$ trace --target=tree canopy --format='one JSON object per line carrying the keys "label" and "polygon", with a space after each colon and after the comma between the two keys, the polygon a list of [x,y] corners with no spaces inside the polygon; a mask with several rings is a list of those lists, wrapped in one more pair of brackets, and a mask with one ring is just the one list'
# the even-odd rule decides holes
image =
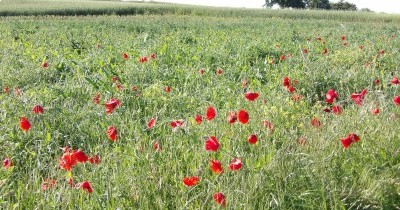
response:
{"label": "tree canopy", "polygon": [[282,8],[306,8],[306,4],[305,1],[301,0],[266,0],[266,5],[270,7],[276,4],[277,4]]}
{"label": "tree canopy", "polygon": [[350,3],[343,0],[341,0],[337,3],[330,3],[329,0],[266,0],[266,2],[265,6],[270,7],[275,6],[273,5],[278,5],[282,8],[294,8],[315,9],[324,9],[343,10],[357,10],[357,8],[355,4]]}
{"label": "tree canopy", "polygon": [[306,2],[307,8],[314,9],[331,9],[331,6],[329,0],[306,0]]}
{"label": "tree canopy", "polygon": [[355,11],[357,10],[357,6],[354,4],[348,2],[344,2],[344,0],[341,0],[337,3],[331,3],[331,6],[333,10],[350,10]]}

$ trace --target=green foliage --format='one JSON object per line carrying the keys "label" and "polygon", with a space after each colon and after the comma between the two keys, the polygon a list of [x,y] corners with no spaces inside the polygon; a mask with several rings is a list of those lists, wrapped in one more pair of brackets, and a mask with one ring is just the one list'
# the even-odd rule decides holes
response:
{"label": "green foliage", "polygon": [[371,9],[367,8],[363,8],[359,11],[364,12],[373,12]]}
{"label": "green foliage", "polygon": [[329,0],[266,0],[266,6],[271,7],[276,4],[277,4],[282,8],[299,8],[320,9],[328,9],[332,8],[330,6]]}
{"label": "green foliage", "polygon": [[271,7],[276,4],[277,4],[282,8],[305,8],[306,6],[306,4],[304,0],[266,0],[266,4],[265,5],[269,6],[267,7]]}
{"label": "green foliage", "polygon": [[306,1],[307,7],[307,8],[312,9],[324,9],[328,10],[332,8],[331,7],[329,0],[308,0]]}
{"label": "green foliage", "polygon": [[[400,110],[391,100],[400,93],[398,87],[390,84],[390,80],[399,73],[400,59],[398,51],[399,16],[345,12],[245,10],[215,9],[209,10],[196,7],[170,7],[134,4],[144,15],[4,17],[0,17],[0,88],[9,87],[10,93],[0,92],[0,158],[11,158],[14,167],[0,170],[0,209],[211,209],[219,207],[213,202],[212,194],[221,190],[227,197],[227,208],[239,209],[398,209],[400,188],[400,136],[398,129]],[[65,146],[83,150],[88,155],[99,154],[102,160],[99,165],[79,164],[69,173],[59,167],[59,159]],[[334,87],[339,94],[337,104],[343,106],[342,116],[324,113],[326,91]],[[245,108],[250,114],[250,121],[246,125],[226,123],[227,112]],[[217,108],[217,119],[197,125],[194,119],[195,114],[204,115],[205,109],[211,105]],[[204,138],[214,134],[221,142],[220,152],[212,153],[204,151]],[[301,99],[297,101],[282,85],[282,79],[287,76],[298,81],[294,86]],[[75,183],[87,180],[92,184],[93,194],[70,187],[66,179],[72,177]],[[357,133],[362,139],[346,150],[339,141],[351,132]],[[106,116],[104,104],[112,97],[120,99],[123,104],[111,114]],[[368,91],[362,106],[355,105],[350,98],[351,93],[359,92],[366,87]],[[209,168],[209,159],[219,159],[223,165],[224,174],[214,175]],[[228,164],[235,156],[243,160],[243,168],[236,172],[229,171]],[[191,188],[185,187],[181,180],[187,176],[200,176],[199,184]],[[118,140],[114,143],[107,139],[106,130],[111,124],[118,129]],[[24,133],[19,127],[19,118],[24,115],[31,121],[32,129]],[[242,93],[252,90],[260,93],[260,98],[253,102],[246,101]],[[57,179],[56,187],[41,191],[41,184],[47,179]],[[173,132],[170,121],[183,118],[186,126]],[[43,115],[32,114],[32,106],[42,104],[46,110]],[[246,139],[251,132],[260,136],[257,144],[249,145]],[[321,120],[322,127],[316,129],[309,124],[314,115]],[[138,58],[156,53],[156,59],[140,64]],[[29,10],[29,14],[47,14],[49,7]],[[272,132],[263,126],[262,120],[270,120],[276,126]],[[153,117],[157,119],[156,126],[149,131],[145,124]],[[369,111],[377,106],[381,107],[381,114],[374,116]],[[116,75],[124,90],[119,90],[112,79]],[[17,15],[28,11],[26,6],[12,11]],[[94,104],[91,99],[101,92],[100,104]],[[159,142],[160,149],[157,153],[153,148],[154,142]],[[168,94],[162,89],[171,85],[172,91]],[[222,76],[215,73],[217,67],[223,70]],[[88,5],[87,14],[97,10]],[[125,52],[130,56],[126,61],[121,55]],[[46,68],[41,67],[43,60],[50,65]],[[380,85],[374,85],[373,79],[380,79]],[[325,55],[321,54],[324,47],[330,51]],[[285,60],[279,61],[281,55],[287,55]],[[149,11],[158,12],[163,15],[153,15]],[[299,139],[305,139],[304,145],[298,143]],[[344,34],[347,45],[340,39]],[[121,11],[110,6],[110,11]],[[70,1],[58,1],[68,5]],[[246,79],[247,87],[241,86]]]}
{"label": "green foliage", "polygon": [[343,1],[345,0],[340,0],[339,2],[335,3],[331,3],[331,8],[334,10],[344,10],[355,11],[357,10],[357,6],[354,4],[347,2]]}

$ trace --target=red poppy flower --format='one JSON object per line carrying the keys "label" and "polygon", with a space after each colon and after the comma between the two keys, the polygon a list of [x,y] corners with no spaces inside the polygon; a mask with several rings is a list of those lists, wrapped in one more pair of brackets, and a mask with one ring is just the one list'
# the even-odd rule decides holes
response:
{"label": "red poppy flower", "polygon": [[334,105],[332,108],[332,112],[337,115],[341,114],[342,112],[342,107],[338,105]]}
{"label": "red poppy flower", "polygon": [[400,84],[399,80],[397,76],[393,77],[393,79],[391,81],[392,84],[395,85],[399,85]]}
{"label": "red poppy flower", "polygon": [[393,99],[393,102],[398,106],[400,106],[400,95],[397,95],[399,96],[395,96]]}
{"label": "red poppy flower", "polygon": [[315,117],[314,116],[311,120],[311,125],[314,127],[321,127],[321,123],[319,119]]}
{"label": "red poppy flower", "polygon": [[76,150],[72,151],[72,153],[71,158],[75,160],[80,163],[84,163],[84,162],[88,161],[88,157],[86,156],[84,152],[79,149],[78,150],[74,151]]}
{"label": "red poppy flower", "polygon": [[329,107],[325,107],[323,110],[324,112],[329,113],[331,112],[331,109]]}
{"label": "red poppy flower", "polygon": [[166,86],[165,88],[164,86],[164,92],[169,93],[171,92],[171,87],[170,86]]}
{"label": "red poppy flower", "polygon": [[345,42],[342,44],[346,47],[348,44],[349,43]]}
{"label": "red poppy flower", "polygon": [[292,86],[288,86],[287,89],[289,92],[289,93],[293,93],[296,89]]}
{"label": "red poppy flower", "polygon": [[125,51],[123,54],[123,59],[126,60],[130,57],[128,55]]}
{"label": "red poppy flower", "polygon": [[338,98],[338,96],[337,91],[336,93],[334,89],[331,89],[327,91],[326,96],[326,103],[331,104],[335,101],[334,100]]}
{"label": "red poppy flower", "polygon": [[124,88],[123,87],[121,83],[117,82],[115,83],[117,90],[122,91],[123,91]]}
{"label": "red poppy flower", "polygon": [[38,105],[37,105],[33,107],[32,111],[36,114],[43,114],[44,110],[42,106]]}
{"label": "red poppy flower", "polygon": [[89,159],[85,154],[84,152],[79,149],[80,150],[71,150],[70,148],[66,147],[67,148],[63,148],[63,157],[62,155],[59,159],[59,164],[62,169],[70,171],[77,163],[83,163],[88,161]]}
{"label": "red poppy flower", "polygon": [[118,77],[117,76],[113,76],[112,78],[112,82],[114,82],[114,83],[118,81]]}
{"label": "red poppy flower", "polygon": [[375,85],[377,85],[381,82],[380,81],[379,79],[375,79],[374,82]]}
{"label": "red poppy flower", "polygon": [[233,158],[229,166],[229,169],[233,171],[237,171],[237,170],[241,169],[242,165],[242,161],[239,159],[238,158],[234,158],[234,160]]}
{"label": "red poppy flower", "polygon": [[105,103],[106,113],[109,114],[113,112],[115,108],[119,107],[121,103],[120,100],[113,98],[112,98],[107,102]]}
{"label": "red poppy flower", "polygon": [[109,126],[107,130],[107,135],[110,140],[114,142],[117,140],[117,129],[115,127],[111,126]]}
{"label": "red poppy flower", "polygon": [[45,68],[46,68],[50,65],[47,64],[49,63],[45,61],[45,62],[42,63],[42,67]]}
{"label": "red poppy flower", "polygon": [[250,144],[256,144],[258,140],[257,135],[253,134],[251,134],[248,138],[249,145]]}
{"label": "red poppy flower", "polygon": [[218,150],[219,146],[220,146],[218,141],[216,137],[215,136],[211,136],[210,138],[205,141],[205,148],[207,151],[211,151],[216,152]]}
{"label": "red poppy flower", "polygon": [[280,57],[280,61],[284,61],[286,58],[286,56],[285,55],[281,55]]}
{"label": "red poppy flower", "polygon": [[353,133],[350,134],[346,137],[341,139],[341,142],[344,147],[347,148],[353,143],[358,142],[360,140],[359,136]]}
{"label": "red poppy flower", "polygon": [[271,131],[275,130],[274,129],[274,127],[273,123],[270,122],[266,120],[262,121],[263,125]]}
{"label": "red poppy flower", "polygon": [[200,115],[196,115],[195,118],[196,124],[201,124],[202,122],[202,116]]}
{"label": "red poppy flower", "polygon": [[237,120],[237,113],[235,112],[229,112],[228,115],[227,120],[229,124],[232,124],[236,122]]}
{"label": "red poppy flower", "polygon": [[12,162],[10,158],[5,158],[3,161],[3,167],[4,169],[8,169],[13,166]]}
{"label": "red poppy flower", "polygon": [[100,164],[101,163],[101,159],[99,155],[94,155],[90,157],[89,156],[88,161],[92,164]]}
{"label": "red poppy flower", "polygon": [[385,52],[384,50],[380,50],[379,52],[382,56]]}
{"label": "red poppy flower", "polygon": [[197,184],[199,180],[200,179],[196,176],[191,176],[193,177],[185,177],[183,180],[184,185],[189,186],[187,187],[191,187]]}
{"label": "red poppy flower", "polygon": [[283,86],[285,87],[289,87],[290,85],[290,81],[289,77],[285,77],[283,80]]}
{"label": "red poppy flower", "polygon": [[156,122],[156,119],[152,118],[148,121],[147,125],[147,129],[150,129],[154,127]]}
{"label": "red poppy flower", "polygon": [[154,142],[153,146],[153,150],[157,152],[158,151],[162,148],[161,147],[158,141],[157,141],[155,142]]}
{"label": "red poppy flower", "polygon": [[211,169],[213,173],[218,174],[223,173],[223,171],[222,164],[217,160],[211,160],[210,163],[210,169]]}
{"label": "red poppy flower", "polygon": [[3,90],[3,93],[7,93],[5,94],[9,93],[9,87],[7,86],[5,86]]}
{"label": "red poppy flower", "polygon": [[218,68],[216,71],[217,75],[221,75],[222,73],[222,69]]}
{"label": "red poppy flower", "polygon": [[349,134],[349,136],[353,142],[358,142],[360,140],[359,136],[353,133]]}
{"label": "red poppy flower", "polygon": [[216,111],[214,107],[210,106],[207,108],[206,115],[206,119],[209,121],[213,120],[216,116]]}
{"label": "red poppy flower", "polygon": [[353,93],[351,96],[352,100],[358,105],[361,106],[362,104],[362,102],[367,92],[367,89],[365,89],[360,92],[362,93],[357,94],[359,93]]}
{"label": "red poppy flower", "polygon": [[317,38],[318,41],[322,41],[322,39],[319,35]]}
{"label": "red poppy flower", "polygon": [[65,170],[71,171],[73,167],[77,164],[77,160],[74,158],[73,157],[71,152],[66,152],[59,158],[59,162],[60,168],[64,169]]}
{"label": "red poppy flower", "polygon": [[352,142],[350,138],[348,137],[344,138],[342,138],[341,141],[342,145],[346,148],[348,148],[351,144]]}
{"label": "red poppy flower", "polygon": [[328,49],[326,47],[324,50],[323,48],[322,54],[324,54],[324,55],[328,53]]}
{"label": "red poppy flower", "polygon": [[147,56],[143,56],[139,58],[139,62],[141,63],[145,63],[149,60]]}
{"label": "red poppy flower", "polygon": [[151,59],[156,59],[156,55],[157,54],[153,53],[150,55]]}
{"label": "red poppy flower", "polygon": [[255,92],[248,92],[244,94],[245,98],[249,101],[252,101],[256,100],[259,96],[259,94]]}
{"label": "red poppy flower", "polygon": [[204,69],[200,69],[199,72],[200,74],[204,74],[205,72],[205,70]]}
{"label": "red poppy flower", "polygon": [[29,121],[26,117],[21,117],[20,120],[20,128],[24,131],[28,131],[31,127],[31,125]]}
{"label": "red poppy flower", "polygon": [[304,48],[306,49],[303,49],[303,53],[306,54],[308,54],[309,50],[308,52],[308,49]]}
{"label": "red poppy flower", "polygon": [[220,205],[222,206],[226,206],[226,202],[225,195],[220,192],[218,192],[214,194],[213,197],[214,201]]}
{"label": "red poppy flower", "polygon": [[46,180],[42,182],[41,186],[41,190],[44,191],[45,191],[51,188],[55,187],[56,183],[57,183],[56,180],[52,179],[46,179]]}
{"label": "red poppy flower", "polygon": [[343,34],[341,37],[341,41],[344,41],[346,38]]}
{"label": "red poppy flower", "polygon": [[376,109],[371,110],[371,114],[374,115],[378,115],[380,113],[380,109],[378,108],[374,108]]}
{"label": "red poppy flower", "polygon": [[245,110],[241,109],[237,114],[238,121],[243,124],[246,124],[249,120],[249,115]]}
{"label": "red poppy flower", "polygon": [[100,104],[101,94],[99,93],[97,93],[96,96],[93,97],[92,102],[96,104]]}
{"label": "red poppy flower", "polygon": [[91,186],[89,182],[87,181],[83,182],[77,183],[77,188],[79,188],[84,189],[82,190],[89,192],[87,193],[92,193],[93,191]]}
{"label": "red poppy flower", "polygon": [[173,130],[177,130],[176,129],[183,126],[184,125],[184,121],[181,119],[179,120],[177,120],[170,122],[170,125]]}

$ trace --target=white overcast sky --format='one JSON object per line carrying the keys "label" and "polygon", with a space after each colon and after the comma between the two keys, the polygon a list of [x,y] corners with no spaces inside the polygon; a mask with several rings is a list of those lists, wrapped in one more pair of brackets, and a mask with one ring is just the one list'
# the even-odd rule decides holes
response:
{"label": "white overcast sky", "polygon": [[[169,2],[186,4],[203,5],[213,6],[230,7],[236,7],[257,8],[261,8],[265,1],[266,0],[154,0],[161,2]],[[400,14],[400,0],[344,0],[350,2],[356,4],[358,9],[364,8],[368,8],[376,12],[395,13]],[[331,0],[331,2],[337,2],[340,0]]]}

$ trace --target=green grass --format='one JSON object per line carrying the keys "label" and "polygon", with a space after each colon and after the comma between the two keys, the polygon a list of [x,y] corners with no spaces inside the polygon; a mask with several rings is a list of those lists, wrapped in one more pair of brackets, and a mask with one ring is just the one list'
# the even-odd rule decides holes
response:
{"label": "green grass", "polygon": [[400,15],[394,15],[373,13],[338,11],[313,11],[281,10],[259,9],[216,8],[212,7],[185,5],[155,2],[149,3],[144,3],[139,1],[127,2],[112,0],[20,0],[16,1],[12,0],[3,0],[0,4],[0,16],[40,16],[51,15],[55,16],[98,15],[186,15],[224,17],[242,17],[265,18],[303,19],[321,19],[338,20],[348,22],[382,22],[387,23],[389,22],[400,23]]}
{"label": "green grass", "polygon": [[[0,207],[6,209],[219,209],[211,196],[219,190],[226,195],[228,209],[398,209],[400,197],[400,135],[398,131],[400,108],[392,102],[393,97],[400,94],[399,87],[389,84],[394,75],[399,75],[400,61],[398,16],[351,13],[247,10],[213,9],[191,9],[192,16],[174,12],[161,15],[54,17],[2,17],[0,27],[0,88],[9,87],[11,93],[0,93],[0,158],[11,157],[14,167],[0,170]],[[71,174],[59,167],[58,160],[65,146],[83,150],[88,155],[99,154],[102,160],[99,165],[81,164],[74,167]],[[339,94],[338,104],[343,107],[343,113],[339,115],[324,113],[326,91],[334,87]],[[228,112],[246,108],[250,115],[250,123],[229,125],[226,120]],[[217,119],[197,125],[193,117],[198,114],[204,115],[208,105],[217,108]],[[296,94],[302,95],[301,101],[292,101],[292,95],[281,85],[285,76],[297,81]],[[204,138],[215,134],[221,145],[219,151],[211,153],[204,150]],[[75,183],[88,180],[94,189],[92,194],[70,187],[65,179],[71,176]],[[103,104],[112,97],[120,99],[122,104],[111,115],[106,115]],[[339,141],[350,133],[356,133],[362,139],[345,150]],[[368,92],[362,106],[356,106],[350,99],[351,93],[359,92],[366,87]],[[225,171],[222,175],[214,175],[209,168],[210,159],[220,159]],[[182,179],[187,176],[200,176],[200,182],[193,188],[184,187]],[[243,160],[243,168],[236,172],[229,171],[228,165],[235,156]],[[116,142],[109,141],[105,132],[110,124],[117,128],[119,137]],[[19,127],[19,118],[26,115],[32,125],[31,131],[23,132]],[[243,93],[250,90],[260,92],[260,98],[253,102],[245,101]],[[56,187],[41,192],[41,183],[48,178],[57,180]],[[184,118],[186,125],[174,132],[170,127],[170,121]],[[257,145],[249,145],[246,138],[253,132],[260,136]],[[44,105],[44,115],[34,115],[31,110],[35,104]],[[156,59],[143,64],[137,58],[156,53]],[[312,128],[310,121],[316,115],[324,125],[320,128]],[[270,120],[275,126],[273,133],[262,125],[263,120]],[[157,119],[156,126],[150,130],[146,129],[146,122],[153,117]],[[120,92],[112,81],[112,76],[117,76],[124,89]],[[101,105],[92,104],[92,97],[101,92]],[[377,117],[370,114],[370,109],[380,106],[381,112]],[[280,63],[279,56],[291,53],[292,57]],[[162,150],[155,152],[152,145],[158,140]],[[336,17],[331,19],[314,19],[321,15]],[[49,64],[48,69],[40,66],[45,59]],[[167,86],[173,87],[169,94],[162,90]],[[339,39],[342,35],[346,36],[347,46]],[[125,62],[121,55],[125,52],[130,56]],[[222,76],[215,73],[217,68],[224,70]],[[197,15],[197,11],[204,11],[211,15]],[[380,86],[373,83],[375,78],[381,79]],[[305,146],[298,143],[300,138],[306,139]],[[242,80],[248,80],[247,88],[242,87]],[[230,14],[217,15],[218,12],[234,11]],[[20,96],[13,92],[17,88],[23,92]],[[306,56],[302,52],[304,47],[310,51]],[[328,47],[328,56],[320,53]],[[205,75],[198,74],[201,68],[205,69]],[[324,44],[315,39],[322,36]],[[264,18],[272,14],[278,18]],[[383,48],[385,55],[378,55]],[[273,58],[276,64],[268,64]]]}

